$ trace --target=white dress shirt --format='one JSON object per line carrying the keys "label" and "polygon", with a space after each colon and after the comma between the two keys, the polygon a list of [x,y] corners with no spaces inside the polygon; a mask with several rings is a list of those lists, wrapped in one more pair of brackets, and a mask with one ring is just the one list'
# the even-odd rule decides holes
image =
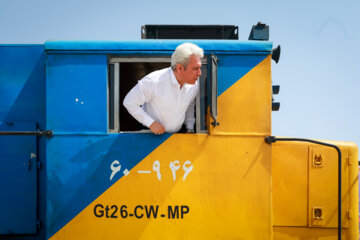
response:
{"label": "white dress shirt", "polygon": [[198,89],[198,80],[194,85],[186,84],[185,82],[181,88],[171,68],[167,68],[150,73],[138,82],[136,86],[127,94],[123,102],[123,104],[131,115],[138,121],[148,128],[155,121],[161,123],[165,128],[166,132],[178,132],[185,120],[186,129],[193,129],[195,121],[194,112],[195,99]]}

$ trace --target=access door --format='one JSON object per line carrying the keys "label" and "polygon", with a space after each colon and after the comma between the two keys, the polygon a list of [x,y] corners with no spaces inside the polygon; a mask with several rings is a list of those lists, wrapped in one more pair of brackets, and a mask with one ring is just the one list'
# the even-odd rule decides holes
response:
{"label": "access door", "polygon": [[[0,239],[2,234],[36,234],[37,209],[37,136],[9,135],[0,135],[0,223]],[[13,123],[0,123],[0,132],[36,131],[36,123],[15,122]]]}

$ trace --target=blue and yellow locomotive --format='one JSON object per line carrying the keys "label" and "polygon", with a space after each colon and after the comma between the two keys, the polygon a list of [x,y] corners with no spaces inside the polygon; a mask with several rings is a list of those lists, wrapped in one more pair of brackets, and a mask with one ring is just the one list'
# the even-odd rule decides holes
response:
{"label": "blue and yellow locomotive", "polygon": [[[170,40],[149,39],[137,41],[49,41],[39,45],[0,45],[0,194],[0,238],[9,239],[257,239],[265,240],[299,239],[358,239],[358,150],[355,144],[346,142],[309,142],[271,137],[271,112],[273,107],[271,75],[271,61],[274,54],[272,43],[268,41],[208,40],[190,40],[205,50],[199,92],[196,98],[196,128],[193,134],[177,133],[158,136],[142,130],[138,123],[129,115],[121,104],[127,92],[144,76],[150,72],[170,65],[170,57],[176,46],[188,40]],[[250,38],[262,40],[263,32],[256,32],[256,26]],[[340,153],[330,146],[338,147]]]}

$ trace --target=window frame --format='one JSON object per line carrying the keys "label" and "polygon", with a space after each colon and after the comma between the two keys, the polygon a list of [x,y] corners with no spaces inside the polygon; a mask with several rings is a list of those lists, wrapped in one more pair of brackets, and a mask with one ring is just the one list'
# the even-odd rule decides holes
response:
{"label": "window frame", "polygon": [[[150,128],[149,130],[127,131],[120,131],[121,127],[120,98],[121,78],[120,80],[121,63],[169,63],[170,67],[171,60],[171,56],[148,56],[144,57],[140,56],[109,56],[108,61],[108,73],[107,96],[108,124],[108,133],[151,133]],[[205,118],[206,122],[209,117],[207,111],[209,105],[206,102],[210,93],[211,89],[203,89],[208,88],[210,79],[213,74],[211,73],[212,69],[211,63],[212,55],[205,55],[201,61],[202,63],[202,75],[199,84],[199,89],[195,101],[196,102],[195,107],[195,133],[209,133],[208,125],[205,122],[201,128],[201,117]],[[205,109],[202,109],[200,102],[205,101],[204,105]],[[112,64],[113,66],[113,75],[112,77],[110,69]],[[113,98],[113,105],[111,105],[111,95]],[[113,123],[113,128],[111,128],[111,120]],[[204,75],[204,71],[206,71],[205,77]],[[111,80],[113,84],[110,84]]]}

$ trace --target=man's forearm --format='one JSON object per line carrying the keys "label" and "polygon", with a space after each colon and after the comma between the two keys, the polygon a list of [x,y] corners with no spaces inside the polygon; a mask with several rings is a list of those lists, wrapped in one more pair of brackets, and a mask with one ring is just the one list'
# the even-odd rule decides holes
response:
{"label": "man's forearm", "polygon": [[155,121],[142,109],[141,105],[143,105],[145,101],[142,99],[141,94],[139,91],[138,85],[137,85],[128,93],[124,99],[123,104],[124,106],[127,110],[136,120],[142,124],[147,127],[151,127],[149,126]]}

